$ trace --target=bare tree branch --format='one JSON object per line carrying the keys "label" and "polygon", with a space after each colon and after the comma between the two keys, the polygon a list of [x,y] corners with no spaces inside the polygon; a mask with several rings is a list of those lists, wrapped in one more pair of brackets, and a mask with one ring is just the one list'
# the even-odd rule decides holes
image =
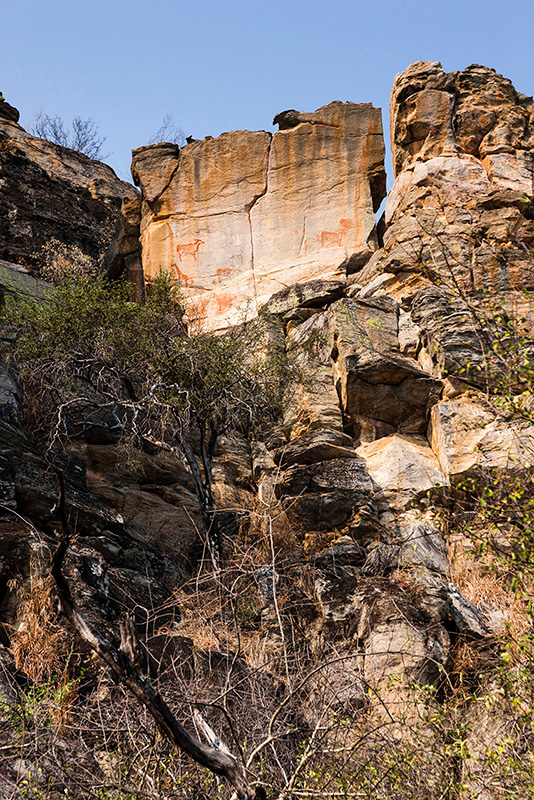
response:
{"label": "bare tree branch", "polygon": [[176,752],[185,752],[197,763],[224,778],[234,787],[239,800],[262,800],[266,795],[261,787],[257,790],[250,785],[235,757],[220,743],[218,747],[204,744],[190,734],[176,718],[161,696],[137,666],[135,652],[137,648],[131,622],[123,627],[121,649],[117,648],[86,620],[81,610],[74,600],[61,568],[72,538],[66,514],[64,477],[60,470],[56,470],[59,480],[59,491],[58,508],[61,524],[61,538],[52,560],[51,573],[56,585],[63,612],[71,624],[82,638],[112,670],[121,683],[126,686],[144,705],[155,721],[162,735],[171,742]]}

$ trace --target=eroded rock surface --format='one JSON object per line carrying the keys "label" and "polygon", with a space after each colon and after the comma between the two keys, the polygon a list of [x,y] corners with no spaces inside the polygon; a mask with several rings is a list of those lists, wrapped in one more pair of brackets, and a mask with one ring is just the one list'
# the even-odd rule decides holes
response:
{"label": "eroded rock surface", "polygon": [[336,277],[363,265],[378,247],[374,214],[385,194],[384,151],[380,111],[369,104],[332,103],[311,114],[297,114],[276,133],[237,131],[187,145],[181,151],[175,146],[160,144],[133,151],[132,173],[143,194],[142,244],[144,274],[152,280],[160,270],[168,271],[178,280],[193,303],[189,314],[212,328],[225,327],[255,313],[273,293],[296,282]]}
{"label": "eroded rock surface", "polygon": [[[392,96],[392,128],[396,181],[387,203],[384,246],[379,249],[372,214],[381,196],[383,171],[377,112],[368,105],[332,104],[312,114],[288,110],[276,118],[281,130],[274,135],[239,131],[186,146],[159,144],[134,151],[134,173],[143,193],[143,244],[146,274],[152,279],[161,268],[170,269],[197,306],[189,313],[216,329],[261,306],[261,349],[287,359],[281,422],[257,442],[235,432],[219,439],[213,465],[213,493],[219,511],[242,518],[244,535],[226,537],[238,573],[231,592],[244,581],[247,604],[232,606],[232,624],[257,658],[259,645],[289,663],[334,656],[322,673],[317,692],[342,719],[366,709],[379,691],[381,714],[407,719],[406,697],[429,683],[441,691],[465,669],[458,661],[464,647],[496,648],[495,637],[512,618],[493,587],[484,601],[453,570],[441,518],[458,482],[479,474],[512,480],[534,461],[533,402],[505,349],[509,318],[525,317],[520,338],[522,366],[530,363],[532,319],[528,290],[533,289],[533,103],[492,70],[477,66],[446,75],[438,63],[418,62],[396,78]],[[195,548],[202,544],[202,519],[185,466],[178,457],[145,452],[131,465],[113,437],[70,442],[69,510],[78,516],[82,541],[72,553],[68,574],[88,608],[112,622],[121,607],[163,605],[166,624],[178,626],[159,635],[164,647],[171,641],[210,664],[237,664],[238,657],[205,644],[206,625],[192,629],[203,645],[186,645],[174,633],[182,622],[172,589],[195,571]],[[21,429],[17,378],[5,368],[0,377],[0,499],[5,509],[25,513],[51,536],[56,485],[45,476],[46,462]],[[36,542],[9,516],[0,523],[0,535],[8,556],[0,606],[4,618],[18,623],[15,596],[6,589],[17,560],[28,564]],[[0,287],[4,294],[35,295],[43,287],[23,269],[1,262]],[[493,729],[488,714],[466,699],[463,718],[485,725],[477,757],[481,765]],[[477,770],[464,779],[481,791]],[[0,116],[16,124],[12,112],[0,105]],[[507,710],[499,716],[501,731],[508,731]],[[479,665],[465,668],[478,681]],[[211,619],[225,617],[208,604]],[[498,547],[511,547],[503,535]]]}
{"label": "eroded rock surface", "polygon": [[[514,364],[504,345],[510,318],[523,325],[522,353],[528,353],[528,329],[532,330],[531,298],[533,233],[534,103],[493,70],[477,66],[446,75],[438,63],[417,62],[396,78],[392,95],[392,143],[397,180],[387,200],[383,247],[339,289],[333,280],[331,291],[289,287],[265,306],[285,322],[287,355],[297,361],[299,381],[288,389],[285,422],[288,443],[272,454],[281,471],[274,490],[304,530],[320,541],[329,524],[335,527],[334,539],[314,561],[326,575],[316,585],[321,614],[313,629],[326,639],[357,641],[366,655],[363,669],[367,678],[384,686],[391,675],[403,674],[424,682],[434,682],[453,656],[452,642],[457,635],[474,641],[491,635],[498,609],[476,608],[449,581],[450,564],[436,514],[451,484],[480,470],[513,474],[533,461],[534,433],[529,412],[512,420],[510,406],[529,402],[521,395],[501,404],[487,401],[504,386],[521,393],[510,377]],[[343,453],[347,466],[372,483],[370,504],[344,490],[345,502],[329,508],[335,481],[328,477]],[[299,112],[287,112],[279,122],[289,128],[304,121]],[[355,453],[361,461],[347,460]]]}
{"label": "eroded rock surface", "polygon": [[462,72],[444,73],[439,62],[417,62],[395,78],[391,99],[391,132],[396,181],[387,201],[384,251],[372,259],[363,275],[364,282],[381,273],[416,273],[449,286],[454,282],[465,292],[482,289],[510,293],[521,288],[529,288],[534,280],[529,252],[532,248],[532,229],[534,182],[533,99],[516,92],[510,81],[489,68],[473,65]]}
{"label": "eroded rock surface", "polygon": [[31,135],[18,124],[18,112],[3,100],[0,107],[0,201],[3,207],[0,222],[0,259],[27,267],[38,273],[45,268],[59,276],[72,270],[91,273],[103,268],[114,276],[126,269],[141,289],[142,283],[138,251],[140,197],[134,187],[118,178],[110,167],[83,154]]}

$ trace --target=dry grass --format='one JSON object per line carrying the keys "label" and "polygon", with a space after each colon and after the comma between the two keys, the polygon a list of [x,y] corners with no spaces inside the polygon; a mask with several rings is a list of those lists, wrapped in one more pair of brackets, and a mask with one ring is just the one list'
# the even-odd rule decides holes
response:
{"label": "dry grass", "polygon": [[66,633],[57,623],[51,577],[47,574],[41,574],[36,564],[32,563],[28,583],[21,580],[11,582],[10,588],[16,591],[21,612],[21,622],[11,636],[11,647],[16,667],[27,675],[32,684],[27,697],[28,708],[33,708],[33,714],[44,715],[58,735],[64,732],[70,721],[78,696],[78,683],[70,674],[71,643]]}
{"label": "dry grass", "polygon": [[32,681],[39,683],[51,679],[63,671],[66,657],[69,651],[69,641],[63,629],[57,624],[52,592],[52,578],[48,575],[41,575],[33,564],[29,582],[13,581],[9,587],[17,593],[22,620],[11,637],[11,646],[17,668],[23,671]]}
{"label": "dry grass", "polygon": [[524,596],[519,596],[512,587],[499,562],[491,552],[484,555],[474,552],[467,540],[459,539],[449,544],[451,568],[451,579],[463,595],[478,608],[487,613],[500,612],[503,617],[502,627],[515,641],[520,639],[531,629],[531,618],[528,612],[528,602]]}

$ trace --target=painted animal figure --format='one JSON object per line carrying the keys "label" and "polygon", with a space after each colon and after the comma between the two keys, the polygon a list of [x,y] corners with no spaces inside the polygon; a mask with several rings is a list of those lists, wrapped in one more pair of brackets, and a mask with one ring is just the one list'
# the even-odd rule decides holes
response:
{"label": "painted animal figure", "polygon": [[181,271],[177,265],[173,262],[170,267],[175,270],[178,281],[183,283],[183,284],[187,289],[191,279],[188,275]]}
{"label": "painted animal figure", "polygon": [[203,240],[196,238],[192,243],[178,244],[176,248],[178,255],[180,261],[183,261],[182,256],[189,255],[196,259],[196,256],[198,252],[200,245],[205,243]]}
{"label": "painted animal figure", "polygon": [[334,232],[326,231],[321,232],[320,237],[321,243],[321,247],[338,246],[342,246],[345,233],[343,230],[333,231]]}

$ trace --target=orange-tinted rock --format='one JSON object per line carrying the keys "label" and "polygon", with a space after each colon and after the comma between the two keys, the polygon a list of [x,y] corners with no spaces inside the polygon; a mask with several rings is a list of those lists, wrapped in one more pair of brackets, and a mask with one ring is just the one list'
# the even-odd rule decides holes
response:
{"label": "orange-tinted rock", "polygon": [[222,328],[254,314],[272,294],[288,285],[317,278],[334,278],[366,262],[377,247],[374,212],[385,194],[384,152],[380,111],[369,104],[335,103],[310,114],[299,114],[274,135],[264,132],[237,131],[190,144],[177,153],[175,145],[160,145],[134,150],[132,172],[143,193],[142,241],[144,274],[151,280],[163,269],[175,277],[191,300],[189,316],[212,328]]}
{"label": "orange-tinted rock", "polygon": [[[484,316],[492,317],[501,306],[515,319],[525,318],[528,329],[534,329],[534,305],[529,294],[534,288],[534,228],[534,101],[516,91],[510,81],[487,67],[473,65],[461,72],[445,73],[438,62],[417,62],[395,78],[391,99],[391,136],[396,179],[386,204],[383,248],[374,254],[357,278],[365,298],[392,292],[401,300],[408,324],[415,322],[419,327],[419,345],[409,344],[423,368],[440,378],[448,373],[462,374],[477,362],[479,373],[484,358],[477,326]],[[421,312],[432,295],[440,307],[425,316]],[[436,290],[425,289],[424,282],[438,284]]]}
{"label": "orange-tinted rock", "polygon": [[166,152],[158,154],[157,148],[141,148],[134,152],[133,174],[143,191],[142,247],[144,272],[148,280],[155,278],[162,269],[175,278],[191,301],[189,316],[213,327],[222,320],[222,325],[237,321],[242,313],[247,314],[247,305],[256,301],[249,211],[259,195],[265,191],[267,162],[271,136],[265,132],[236,131],[189,145],[182,149],[176,159]]}
{"label": "orange-tinted rock", "polygon": [[255,273],[265,295],[296,282],[319,278],[333,278],[365,262],[377,247],[374,212],[382,200],[384,187],[380,185],[373,198],[374,178],[383,176],[383,143],[380,111],[369,104],[331,103],[295,126],[275,133],[270,151],[267,190],[251,210]]}

